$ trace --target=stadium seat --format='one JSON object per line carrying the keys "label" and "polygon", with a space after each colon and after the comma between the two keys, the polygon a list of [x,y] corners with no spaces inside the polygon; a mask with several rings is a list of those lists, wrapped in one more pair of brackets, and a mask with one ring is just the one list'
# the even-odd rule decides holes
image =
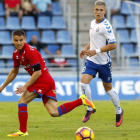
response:
{"label": "stadium seat", "polygon": [[45,55],[49,55],[43,50],[45,49],[40,49],[40,52],[42,56]]}
{"label": "stadium seat", "polygon": [[73,45],[62,45],[61,50],[61,54],[64,55],[75,55],[74,49]]}
{"label": "stadium seat", "polygon": [[132,17],[133,16],[128,15],[126,19],[126,27],[129,28],[133,28],[138,27],[137,22],[138,24],[138,18],[136,16]]}
{"label": "stadium seat", "polygon": [[136,55],[137,53],[139,55],[140,54],[139,51],[138,44],[137,43],[135,47],[135,51],[134,51]]}
{"label": "stadium seat", "polygon": [[130,37],[130,41],[134,43],[137,43],[137,37],[136,30],[134,28],[132,31],[131,29]]}
{"label": "stadium seat", "polygon": [[12,44],[11,37],[10,36],[10,32],[8,31],[0,31],[0,44],[3,44],[1,45],[6,44]]}
{"label": "stadium seat", "polygon": [[53,2],[52,5],[52,11],[53,15],[58,15],[56,16],[61,15],[62,15],[61,6],[60,8],[60,3],[58,2]]}
{"label": "stadium seat", "polygon": [[133,57],[131,58],[130,56],[129,61],[129,66],[137,66],[138,67],[139,66],[139,62],[138,58]]}
{"label": "stadium seat", "polygon": [[55,38],[55,32],[51,30],[47,31],[42,31],[42,37],[41,42],[45,44],[55,44],[56,43]]}
{"label": "stadium seat", "polygon": [[49,68],[49,60],[45,59],[45,63],[47,68]]}
{"label": "stadium seat", "polygon": [[2,55],[7,56],[12,56],[15,49],[16,48],[12,45],[3,45],[2,48]]}
{"label": "stadium seat", "polygon": [[34,17],[30,16],[23,16],[22,19],[21,24],[21,28],[25,30],[35,30],[36,29]]}
{"label": "stadium seat", "polygon": [[66,44],[71,43],[71,40],[69,32],[65,30],[61,30],[57,31],[57,37],[56,42],[62,44]]}
{"label": "stadium seat", "polygon": [[127,56],[134,54],[134,45],[132,44],[122,44],[122,46],[120,47],[124,48],[125,52],[125,57],[129,57]]}
{"label": "stadium seat", "polygon": [[40,41],[40,36],[38,31],[27,31],[26,36],[26,41],[28,44],[31,40],[33,35],[36,35],[37,36],[37,40]]}
{"label": "stadium seat", "polygon": [[0,17],[0,30],[5,30],[5,22],[4,17]]}
{"label": "stadium seat", "polygon": [[20,25],[19,18],[17,17],[8,17],[6,21],[6,28],[10,30],[15,30],[20,29]]}
{"label": "stadium seat", "polygon": [[13,60],[7,60],[7,64],[6,62],[7,65],[7,68],[13,68]]}
{"label": "stadium seat", "polygon": [[51,21],[50,17],[46,16],[39,16],[38,19],[37,24],[37,28],[40,29],[51,29]]}
{"label": "stadium seat", "polygon": [[[130,11],[131,11],[133,15],[135,13],[134,6],[133,4],[129,4],[129,6],[126,2],[122,2],[121,10],[120,13],[126,15],[130,15],[131,14]],[[130,9],[129,10],[129,8],[130,8]]]}
{"label": "stadium seat", "polygon": [[67,63],[71,65],[73,67],[77,67],[77,60],[75,59],[67,59]]}
{"label": "stadium seat", "polygon": [[4,16],[5,14],[4,6],[3,3],[0,3],[0,16]]}
{"label": "stadium seat", "polygon": [[[123,15],[115,15],[112,17],[112,21],[113,25],[112,23],[113,26],[115,23],[116,28],[125,28],[125,20]],[[119,21],[119,22],[118,23],[118,21]]]}
{"label": "stadium seat", "polygon": [[55,29],[66,29],[66,24],[64,18],[65,17],[59,16],[54,16],[52,19],[52,28]]}
{"label": "stadium seat", "polygon": [[55,55],[56,54],[56,50],[60,49],[59,46],[60,45],[48,45],[47,48],[51,53]]}
{"label": "stadium seat", "polygon": [[5,68],[5,64],[4,60],[0,60],[0,68]]}
{"label": "stadium seat", "polygon": [[129,43],[130,41],[129,34],[128,30],[117,30],[117,34],[119,35],[119,39],[120,43]]}

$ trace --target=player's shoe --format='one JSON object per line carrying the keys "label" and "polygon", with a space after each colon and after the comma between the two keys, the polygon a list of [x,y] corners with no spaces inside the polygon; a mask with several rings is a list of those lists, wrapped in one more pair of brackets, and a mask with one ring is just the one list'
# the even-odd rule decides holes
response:
{"label": "player's shoe", "polygon": [[91,114],[96,112],[96,109],[94,109],[91,111],[87,110],[86,114],[85,115],[82,120],[83,123],[84,121],[84,123],[88,121],[90,118],[90,116]]}
{"label": "player's shoe", "polygon": [[18,131],[18,132],[11,134],[6,135],[9,137],[13,137],[24,136],[28,136],[28,132],[26,132],[24,133],[19,130]]}
{"label": "player's shoe", "polygon": [[94,109],[96,109],[96,108],[92,102],[88,100],[86,96],[84,95],[86,94],[83,94],[78,98],[82,99],[83,105],[88,106],[89,106]]}
{"label": "player's shoe", "polygon": [[124,112],[122,108],[122,113],[120,114],[116,114],[116,127],[118,127],[122,124],[123,118],[123,114]]}

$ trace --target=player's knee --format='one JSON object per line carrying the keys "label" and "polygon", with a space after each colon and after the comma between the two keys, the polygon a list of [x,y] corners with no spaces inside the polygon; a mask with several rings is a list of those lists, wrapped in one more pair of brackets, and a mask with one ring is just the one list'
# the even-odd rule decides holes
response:
{"label": "player's knee", "polygon": [[57,111],[53,110],[49,111],[49,114],[53,117],[58,117],[59,115]]}
{"label": "player's knee", "polygon": [[104,87],[105,91],[107,92],[111,90],[113,88],[109,86],[105,86],[107,87]]}

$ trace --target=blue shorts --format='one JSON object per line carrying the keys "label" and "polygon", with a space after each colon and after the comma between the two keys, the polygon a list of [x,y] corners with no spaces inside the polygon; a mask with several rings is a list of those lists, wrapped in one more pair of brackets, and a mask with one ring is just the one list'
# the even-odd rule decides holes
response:
{"label": "blue shorts", "polygon": [[104,82],[108,83],[112,83],[112,79],[111,68],[112,70],[111,64],[113,63],[109,62],[108,63],[104,65],[100,65],[92,62],[93,61],[86,60],[86,61],[82,74],[87,74],[92,75],[96,77],[97,71],[99,74],[99,78],[101,78]]}

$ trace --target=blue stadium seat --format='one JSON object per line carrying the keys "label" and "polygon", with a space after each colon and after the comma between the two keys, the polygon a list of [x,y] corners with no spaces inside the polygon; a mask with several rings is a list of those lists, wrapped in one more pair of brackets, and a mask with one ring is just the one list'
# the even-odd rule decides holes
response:
{"label": "blue stadium seat", "polygon": [[5,30],[5,22],[4,17],[0,17],[0,30]]}
{"label": "blue stadium seat", "polygon": [[115,23],[116,28],[125,28],[125,20],[123,15],[113,15],[112,20],[113,26],[115,21]]}
{"label": "blue stadium seat", "polygon": [[59,2],[53,2],[52,5],[52,11],[53,15],[58,15],[56,16],[61,15],[62,15],[61,7]]}
{"label": "blue stadium seat", "polygon": [[47,31],[42,31],[42,37],[41,42],[47,44],[55,44],[56,43],[55,38],[55,32],[51,30]]}
{"label": "blue stadium seat", "polygon": [[33,35],[36,35],[37,36],[37,40],[40,41],[40,36],[38,31],[27,31],[26,36],[26,41],[28,44],[31,40]]}
{"label": "blue stadium seat", "polygon": [[130,7],[132,13],[135,13],[134,6],[133,4],[128,4],[131,6],[127,6],[129,5],[125,2],[122,2],[121,11],[120,10],[121,14],[128,15],[130,15],[131,14],[129,8]]}
{"label": "blue stadium seat", "polygon": [[137,66],[138,67],[139,66],[139,62],[138,58],[132,58],[134,57],[131,58],[130,56],[129,61],[129,66]]}
{"label": "blue stadium seat", "polygon": [[8,31],[0,31],[0,44],[3,44],[1,45],[6,44],[12,44],[11,37],[10,36],[10,32]]}
{"label": "blue stadium seat", "polygon": [[139,54],[138,44],[136,44],[135,48],[135,52],[134,50],[135,54],[138,54],[139,56],[140,52]]}
{"label": "blue stadium seat", "polygon": [[0,68],[5,68],[5,64],[4,60],[0,60]]}
{"label": "blue stadium seat", "polygon": [[[126,18],[126,26],[127,28],[135,28],[137,26],[137,23],[136,22],[138,22],[138,18],[135,16],[133,17],[129,15],[129,16],[127,16],[127,18]],[[137,21],[135,22],[135,21]]]}
{"label": "blue stadium seat", "polygon": [[16,48],[12,45],[3,45],[2,48],[2,55],[7,56],[12,56],[15,49]]}
{"label": "blue stadium seat", "polygon": [[120,47],[124,48],[125,52],[125,57],[129,57],[127,56],[134,54],[134,45],[132,44],[122,44],[122,46]]}
{"label": "blue stadium seat", "polygon": [[73,45],[62,45],[61,50],[61,54],[64,55],[75,55],[74,49]]}
{"label": "blue stadium seat", "polygon": [[131,29],[130,37],[130,41],[134,43],[137,43],[137,39],[136,30],[134,28],[132,31]]}
{"label": "blue stadium seat", "polygon": [[51,21],[50,17],[46,16],[39,16],[38,19],[37,24],[37,28],[40,29],[51,29]]}
{"label": "blue stadium seat", "polygon": [[23,16],[22,19],[21,24],[21,28],[25,30],[35,30],[36,29],[35,22],[34,18],[31,16]]}
{"label": "blue stadium seat", "polygon": [[52,28],[55,29],[66,29],[66,24],[64,18],[65,17],[59,16],[53,16],[52,21]]}
{"label": "blue stadium seat", "polygon": [[49,60],[45,59],[45,63],[47,68],[49,68]]}
{"label": "blue stadium seat", "polygon": [[55,55],[56,54],[56,50],[60,49],[59,45],[48,45],[47,48],[51,53]]}
{"label": "blue stadium seat", "polygon": [[13,60],[7,60],[7,68],[13,68]]}
{"label": "blue stadium seat", "polygon": [[73,67],[77,67],[77,60],[75,59],[67,59],[67,63],[71,65]]}
{"label": "blue stadium seat", "polygon": [[4,6],[3,3],[0,3],[0,16],[4,16],[5,14]]}
{"label": "blue stadium seat", "polygon": [[57,31],[57,37],[56,42],[62,44],[66,44],[71,43],[71,40],[69,32],[65,30],[61,30]]}
{"label": "blue stadium seat", "polygon": [[129,34],[128,30],[117,30],[117,32],[119,36],[120,43],[129,43],[130,41]]}
{"label": "blue stadium seat", "polygon": [[19,18],[17,17],[8,17],[6,21],[6,28],[10,30],[16,30],[20,29],[20,25]]}
{"label": "blue stadium seat", "polygon": [[49,55],[43,50],[45,49],[40,49],[41,56],[42,55]]}

